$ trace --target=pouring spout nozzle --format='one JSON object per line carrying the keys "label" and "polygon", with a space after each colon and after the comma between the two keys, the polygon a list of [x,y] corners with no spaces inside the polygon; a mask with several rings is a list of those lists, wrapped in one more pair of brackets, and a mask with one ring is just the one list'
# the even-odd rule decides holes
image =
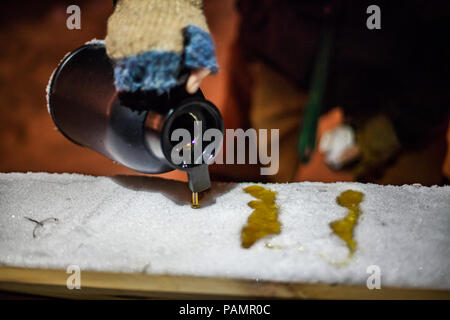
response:
{"label": "pouring spout nozzle", "polygon": [[208,166],[207,164],[203,164],[191,168],[187,171],[188,177],[188,182],[189,188],[192,192],[192,208],[199,208],[198,193],[208,189],[211,187],[211,183],[209,173]]}

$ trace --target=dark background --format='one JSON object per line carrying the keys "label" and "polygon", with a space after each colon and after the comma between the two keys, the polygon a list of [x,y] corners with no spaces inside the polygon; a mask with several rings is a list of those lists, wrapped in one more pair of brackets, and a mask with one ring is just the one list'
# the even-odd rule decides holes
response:
{"label": "dark background", "polygon": [[[65,54],[93,38],[104,39],[106,32],[107,17],[112,13],[112,2],[104,0],[76,1],[55,0],[31,1],[19,0],[2,5],[0,18],[0,172],[25,172],[29,171],[70,172],[98,175],[131,174],[135,173],[91,151],[72,144],[56,131],[46,108],[45,89],[51,74]],[[240,21],[240,17],[235,8],[234,0],[204,0],[205,11],[210,29],[216,43],[217,55],[221,70],[219,74],[204,81],[202,88],[208,98],[220,108],[224,115],[226,126],[232,127],[238,104],[230,93],[232,87],[230,80],[233,69],[233,56],[235,51]],[[387,169],[384,176],[374,182],[385,184],[421,183],[426,185],[441,184],[443,180],[442,167],[447,148],[445,133],[430,141],[423,149],[408,151]],[[311,163],[302,167],[297,176],[298,181],[308,180],[320,181],[354,180],[347,171],[335,172],[328,169],[323,161],[323,156],[316,152],[313,156]],[[67,30],[66,25],[66,7],[74,3],[81,7],[81,30]],[[342,120],[342,112],[338,109],[334,109],[321,117],[319,125],[319,135],[326,129],[332,127]],[[164,175],[176,179],[185,179],[184,173],[175,172]],[[240,175],[234,170],[230,172],[231,179]],[[447,41],[446,36],[442,33],[442,41]],[[222,175],[227,169],[221,168]],[[406,123],[409,114],[405,114]]]}

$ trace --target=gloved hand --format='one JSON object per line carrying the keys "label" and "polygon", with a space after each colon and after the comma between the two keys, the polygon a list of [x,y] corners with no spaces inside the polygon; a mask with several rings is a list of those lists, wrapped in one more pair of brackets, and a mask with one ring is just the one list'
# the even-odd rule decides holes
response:
{"label": "gloved hand", "polygon": [[159,93],[167,92],[176,85],[181,71],[186,68],[192,70],[186,85],[187,92],[193,93],[197,90],[203,78],[209,74],[217,72],[218,68],[214,50],[214,45],[207,26],[202,10],[202,0],[118,0],[114,12],[108,20],[106,43],[107,54],[114,62],[115,85],[118,91],[155,90]]}
{"label": "gloved hand", "polygon": [[360,180],[365,180],[367,176],[373,179],[374,174],[383,169],[387,162],[396,156],[401,149],[401,145],[399,141],[393,125],[388,117],[380,114],[369,119],[357,132],[357,141],[361,154],[361,159],[354,169],[353,173],[356,178]]}

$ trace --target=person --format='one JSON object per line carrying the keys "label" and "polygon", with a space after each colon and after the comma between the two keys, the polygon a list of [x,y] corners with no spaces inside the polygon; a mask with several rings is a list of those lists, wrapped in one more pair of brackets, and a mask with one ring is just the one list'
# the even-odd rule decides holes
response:
{"label": "person", "polygon": [[[449,92],[446,87],[450,73],[447,59],[450,55],[448,43],[442,40],[442,32],[449,27],[450,5],[444,2],[432,3],[425,1],[395,2],[383,0],[377,2],[381,12],[381,29],[369,29],[366,25],[367,9],[371,3],[366,1],[324,0],[238,0],[237,6],[241,19],[232,79],[232,94],[238,96],[239,107],[232,110],[233,116],[242,119],[239,123],[257,129],[280,128],[280,172],[270,180],[282,182],[295,180],[300,161],[297,149],[309,95],[314,86],[312,79],[327,27],[330,31],[328,37],[330,44],[328,66],[322,75],[325,82],[320,109],[322,114],[338,106],[343,110],[345,123],[353,130],[358,148],[352,172],[358,181],[376,181],[396,159],[409,152],[424,149],[431,143],[445,136],[448,124]],[[187,65],[193,70],[185,86],[189,92],[195,92],[206,75],[218,71],[211,39],[201,7],[202,0],[119,0],[115,11],[109,20],[106,42],[108,54],[127,70],[136,64],[134,60],[120,64],[125,59],[150,52],[171,52],[179,55],[169,62],[170,70],[179,70],[185,61],[195,61]],[[174,83],[173,79],[166,80],[167,67],[157,68],[151,63],[165,61],[152,56],[151,60],[142,59],[127,90],[139,82],[146,84]],[[130,74],[119,68],[117,77]],[[408,183],[407,174],[396,183]],[[188,32],[189,26],[197,26]],[[408,172],[415,171],[412,165]]]}

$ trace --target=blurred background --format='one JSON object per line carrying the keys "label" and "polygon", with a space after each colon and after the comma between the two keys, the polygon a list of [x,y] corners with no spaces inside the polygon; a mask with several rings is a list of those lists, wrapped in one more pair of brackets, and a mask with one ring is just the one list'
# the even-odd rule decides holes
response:
{"label": "blurred background", "polygon": [[[325,1],[265,1],[204,0],[204,9],[216,47],[220,71],[217,75],[208,77],[201,85],[206,97],[220,108],[227,128],[281,128],[280,173],[274,177],[265,177],[264,181],[358,181],[399,185],[407,183],[430,185],[447,183],[450,174],[449,143],[449,119],[448,44],[444,31],[449,20],[448,6],[440,7],[419,0],[405,9],[406,2],[382,12],[383,33],[372,36],[365,27],[366,14],[362,5],[352,6],[343,1],[332,1],[337,14],[334,46],[331,54],[327,89],[318,125],[318,141],[325,132],[345,122],[353,127],[360,142],[360,158],[367,159],[337,170],[325,164],[324,155],[316,148],[308,164],[301,164],[297,155],[296,145],[307,98],[314,61],[320,42],[323,13],[328,7]],[[113,10],[112,1],[100,0],[78,1],[53,0],[29,1],[19,0],[2,5],[0,24],[0,172],[65,172],[95,175],[138,174],[88,149],[74,145],[57,132],[47,111],[45,92],[49,77],[65,54],[94,38],[105,39],[107,19]],[[213,167],[213,179],[233,181],[262,181],[256,168],[239,165]],[[81,30],[67,30],[66,25],[66,7],[74,3],[81,7]],[[186,180],[185,173],[172,171],[164,177]],[[377,154],[364,151],[367,145]],[[355,23],[362,24],[361,31],[355,27]]]}

